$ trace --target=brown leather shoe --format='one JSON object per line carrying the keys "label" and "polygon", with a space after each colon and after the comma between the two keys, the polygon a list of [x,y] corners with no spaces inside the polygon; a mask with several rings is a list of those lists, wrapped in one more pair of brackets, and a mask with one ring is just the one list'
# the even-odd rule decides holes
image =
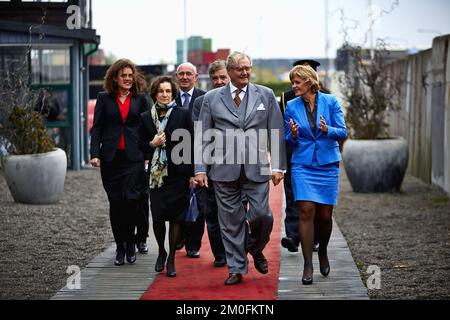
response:
{"label": "brown leather shoe", "polygon": [[261,253],[258,255],[253,256],[254,260],[254,265],[258,272],[262,273],[263,274],[267,274],[268,272],[268,264],[267,260],[263,254],[264,253]]}
{"label": "brown leather shoe", "polygon": [[236,284],[241,283],[243,278],[241,274],[231,273],[230,273],[228,278],[225,280],[224,284],[227,285],[232,285]]}

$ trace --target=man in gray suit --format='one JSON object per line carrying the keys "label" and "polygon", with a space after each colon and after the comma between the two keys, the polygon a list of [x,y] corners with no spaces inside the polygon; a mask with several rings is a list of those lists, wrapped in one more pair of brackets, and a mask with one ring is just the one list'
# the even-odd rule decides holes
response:
{"label": "man in gray suit", "polygon": [[[209,175],[214,185],[218,207],[219,221],[230,275],[225,281],[225,285],[233,285],[242,282],[242,275],[248,272],[247,251],[253,256],[255,268],[263,274],[268,273],[268,262],[262,252],[269,240],[273,225],[273,218],[268,202],[270,179],[277,186],[283,178],[286,167],[286,157],[283,118],[273,91],[266,87],[250,83],[252,65],[250,56],[239,52],[234,52],[227,58],[227,71],[230,77],[228,85],[208,92],[204,98],[200,113],[199,120],[195,125],[195,150],[196,174],[195,181],[200,187],[208,186],[207,165],[211,165]],[[242,201],[243,197],[249,201],[248,211],[245,210]]]}

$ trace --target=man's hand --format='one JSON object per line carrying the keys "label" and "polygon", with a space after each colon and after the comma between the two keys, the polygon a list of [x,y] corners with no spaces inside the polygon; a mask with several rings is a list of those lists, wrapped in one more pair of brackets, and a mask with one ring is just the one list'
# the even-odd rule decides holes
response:
{"label": "man's hand", "polygon": [[202,187],[204,187],[208,188],[208,178],[206,174],[207,173],[198,173],[194,178],[195,181],[197,186]]}
{"label": "man's hand", "polygon": [[274,185],[275,186],[276,186],[282,181],[284,177],[284,173],[280,172],[273,172],[272,175],[272,181]]}
{"label": "man's hand", "polygon": [[100,168],[100,159],[98,158],[92,158],[90,161],[90,163],[93,167]]}

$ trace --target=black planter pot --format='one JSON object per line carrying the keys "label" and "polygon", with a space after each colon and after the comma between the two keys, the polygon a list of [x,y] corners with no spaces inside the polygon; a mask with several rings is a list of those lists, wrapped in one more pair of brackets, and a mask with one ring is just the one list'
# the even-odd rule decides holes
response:
{"label": "black planter pot", "polygon": [[407,141],[399,136],[395,138],[372,140],[354,140],[350,139],[345,142],[343,154],[343,161],[346,172],[351,185],[354,192],[384,192],[399,191],[407,168],[409,155]]}

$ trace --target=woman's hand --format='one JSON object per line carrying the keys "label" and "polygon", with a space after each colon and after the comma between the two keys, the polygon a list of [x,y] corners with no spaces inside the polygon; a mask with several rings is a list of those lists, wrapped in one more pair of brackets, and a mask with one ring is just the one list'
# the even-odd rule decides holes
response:
{"label": "woman's hand", "polygon": [[90,163],[93,167],[100,168],[100,159],[98,158],[92,158],[90,161]]}
{"label": "woman's hand", "polygon": [[294,140],[298,139],[297,138],[297,136],[299,128],[297,124],[291,119],[290,120],[290,129],[293,141]]}
{"label": "woman's hand", "polygon": [[155,136],[151,142],[150,141],[150,146],[155,148],[164,145],[166,142],[166,137],[164,132],[161,133],[156,135]]}
{"label": "woman's hand", "polygon": [[325,120],[323,116],[321,114],[320,117],[320,124],[319,128],[326,136],[328,133],[328,128]]}
{"label": "woman's hand", "polygon": [[197,186],[197,180],[196,182],[195,177],[190,177],[189,184],[190,188],[193,189],[191,188],[196,188]]}

